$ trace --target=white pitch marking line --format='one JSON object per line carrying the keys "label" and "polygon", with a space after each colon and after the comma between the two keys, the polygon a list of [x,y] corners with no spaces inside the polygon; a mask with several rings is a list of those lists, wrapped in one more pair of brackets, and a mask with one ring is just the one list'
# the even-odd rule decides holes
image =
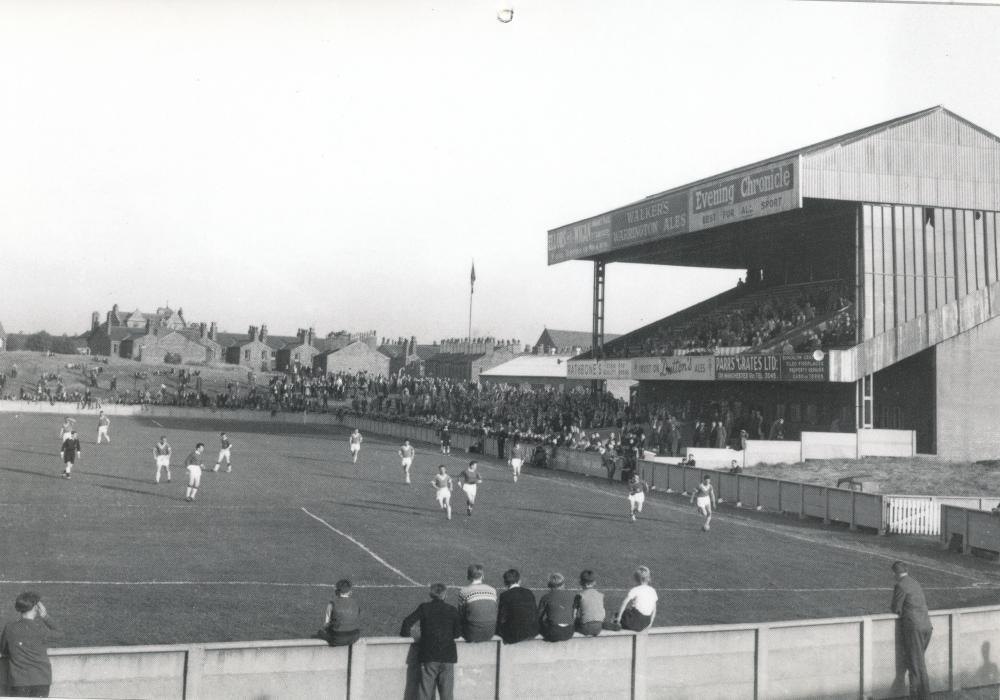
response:
{"label": "white pitch marking line", "polygon": [[[0,584],[21,585],[68,585],[91,586],[249,586],[276,587],[299,587],[328,589],[335,588],[335,584],[308,582],[230,581],[197,581],[191,580],[153,581],[102,581],[80,580],[0,580]],[[656,590],[663,593],[774,593],[875,592],[891,591],[892,587],[820,588],[771,588],[767,587],[747,588],[660,587],[656,586]],[[357,584],[353,588],[362,589],[401,589],[424,588],[423,584]],[[925,590],[979,590],[993,588],[1000,588],[1000,584],[987,586],[978,585],[951,587],[925,587]],[[600,589],[606,592],[627,592],[630,588],[605,588]],[[456,590],[462,587],[455,585],[447,587]],[[568,587],[573,591],[583,589]],[[540,591],[548,589],[532,588]]]}
{"label": "white pitch marking line", "polygon": [[161,428],[163,428],[163,425],[154,419],[151,419],[151,422],[155,425]]}
{"label": "white pitch marking line", "polygon": [[340,535],[356,545],[377,561],[387,568],[412,584],[416,586],[422,586],[424,585],[409,576],[399,569],[393,566],[375,552],[359,541],[348,534],[336,528],[323,519],[313,514],[304,507],[300,509],[310,517],[319,522],[332,531]]}

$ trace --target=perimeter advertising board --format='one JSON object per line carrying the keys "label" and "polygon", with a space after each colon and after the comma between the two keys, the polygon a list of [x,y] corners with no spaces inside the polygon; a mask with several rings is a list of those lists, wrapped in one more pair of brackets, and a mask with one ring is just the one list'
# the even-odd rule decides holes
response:
{"label": "perimeter advertising board", "polygon": [[774,354],[724,356],[715,358],[715,379],[722,381],[826,381],[827,376],[826,358],[817,361],[811,354],[778,355]]}
{"label": "perimeter advertising board", "polygon": [[684,356],[637,358],[633,360],[632,376],[635,380],[677,380],[688,381],[711,380],[715,378],[715,356]]}
{"label": "perimeter advertising board", "polygon": [[590,380],[695,381],[762,381],[785,382],[823,382],[828,380],[827,358],[817,360],[810,354],[752,354],[728,356],[703,356],[697,355],[624,359],[588,360],[572,360],[567,363],[567,378]]}
{"label": "perimeter advertising board", "polygon": [[548,231],[548,264],[595,256],[691,232],[778,213],[801,207],[800,168],[799,158],[795,157],[656,196],[577,223]]}
{"label": "perimeter advertising board", "polygon": [[592,360],[568,361],[567,366],[567,379],[632,379],[632,359],[607,359],[605,360]]}

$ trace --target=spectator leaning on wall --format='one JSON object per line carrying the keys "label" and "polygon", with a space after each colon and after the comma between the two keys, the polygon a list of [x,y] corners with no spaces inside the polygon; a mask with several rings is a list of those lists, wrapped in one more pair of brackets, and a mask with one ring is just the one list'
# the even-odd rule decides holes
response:
{"label": "spectator leaning on wall", "polygon": [[441,700],[454,700],[454,665],[457,661],[457,648],[454,640],[461,635],[461,626],[458,610],[443,601],[447,588],[444,583],[435,583],[430,586],[431,601],[422,604],[402,621],[400,635],[404,637],[410,636],[413,626],[419,623],[420,633],[417,643],[417,657],[421,668],[417,696],[418,700],[433,700],[436,692]]}
{"label": "spectator leaning on wall", "polygon": [[48,615],[39,595],[31,591],[20,593],[15,602],[15,608],[21,618],[6,624],[0,637],[0,655],[7,661],[9,668],[9,692],[12,697],[48,697],[52,679],[51,665],[48,656],[48,643],[63,636],[62,631]]}

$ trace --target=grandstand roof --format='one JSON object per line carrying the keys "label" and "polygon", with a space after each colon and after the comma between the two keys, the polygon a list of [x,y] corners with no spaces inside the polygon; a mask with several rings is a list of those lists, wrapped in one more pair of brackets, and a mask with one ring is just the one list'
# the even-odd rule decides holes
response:
{"label": "grandstand roof", "polygon": [[482,371],[481,376],[493,376],[539,378],[567,378],[567,360],[573,358],[571,354],[557,355],[538,354],[540,355],[522,355],[495,367]]}
{"label": "grandstand roof", "polygon": [[[571,259],[644,262],[658,264],[687,264],[679,255],[652,256],[645,254],[654,244],[659,252],[695,238],[711,243],[713,233],[773,225],[776,216],[808,224],[801,211],[806,199],[902,204],[1000,211],[1000,138],[940,105],[849,132],[649,196],[610,211],[549,231],[549,264]],[[684,252],[694,256],[693,265],[728,266],[716,253],[699,260],[697,247]]]}

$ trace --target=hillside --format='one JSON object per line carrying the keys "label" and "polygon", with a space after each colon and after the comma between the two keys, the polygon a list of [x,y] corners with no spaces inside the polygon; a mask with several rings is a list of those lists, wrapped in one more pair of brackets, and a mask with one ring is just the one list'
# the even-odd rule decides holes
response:
{"label": "hillside", "polygon": [[[91,369],[99,369],[98,386],[91,389],[92,396],[103,401],[107,398],[112,377],[117,377],[117,392],[141,390],[147,387],[154,391],[162,385],[172,392],[178,389],[178,374],[180,369],[200,372],[203,391],[212,396],[225,392],[228,383],[239,382],[245,388],[248,378],[247,368],[234,365],[173,365],[145,363],[111,356],[106,363],[90,356],[53,354],[27,351],[0,352],[0,370],[7,379],[2,391],[3,396],[18,397],[22,388],[33,391],[41,377],[47,378],[47,384],[53,391],[60,379],[67,394],[83,392],[87,385],[87,378]],[[255,372],[255,384],[266,385],[272,374]],[[17,377],[11,377],[11,368],[17,367]],[[136,377],[136,372],[145,375]]]}

